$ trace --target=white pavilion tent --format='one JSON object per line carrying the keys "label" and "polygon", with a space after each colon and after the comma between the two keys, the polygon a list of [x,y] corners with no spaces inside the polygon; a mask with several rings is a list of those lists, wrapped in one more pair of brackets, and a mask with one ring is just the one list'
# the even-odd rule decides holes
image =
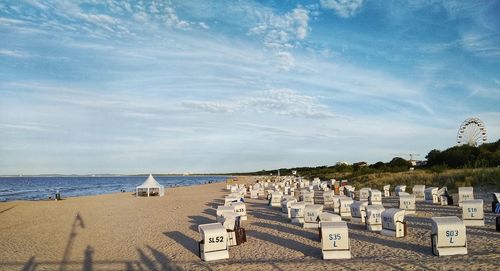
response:
{"label": "white pavilion tent", "polygon": [[146,179],[142,185],[136,187],[136,197],[141,196],[148,196],[146,197],[153,196],[164,196],[164,186],[159,184],[154,178],[151,174],[150,174],[148,178]]}

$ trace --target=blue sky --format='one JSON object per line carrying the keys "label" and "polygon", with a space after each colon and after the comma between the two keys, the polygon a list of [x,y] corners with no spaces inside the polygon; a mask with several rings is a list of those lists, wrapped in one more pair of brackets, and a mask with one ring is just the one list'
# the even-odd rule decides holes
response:
{"label": "blue sky", "polygon": [[471,116],[480,117],[487,125],[489,142],[499,140],[500,127],[500,1],[378,1],[356,0],[274,1],[67,1],[19,0],[15,1],[0,1],[0,174],[77,173],[164,173],[250,171],[282,167],[330,165],[338,161],[386,161],[406,153],[417,153],[424,157],[432,148],[444,149],[455,144],[456,133],[461,122]]}

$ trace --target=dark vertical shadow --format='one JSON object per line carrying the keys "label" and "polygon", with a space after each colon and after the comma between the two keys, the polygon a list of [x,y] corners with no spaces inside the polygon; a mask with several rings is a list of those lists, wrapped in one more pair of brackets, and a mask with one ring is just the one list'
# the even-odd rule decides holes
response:
{"label": "dark vertical shadow", "polygon": [[285,270],[277,266],[276,263],[271,263],[271,264],[273,268],[273,270],[284,271],[285,271]]}
{"label": "dark vertical shadow", "polygon": [[215,219],[211,219],[207,217],[203,216],[188,216],[188,217],[190,220],[191,225],[189,228],[194,231],[197,232],[198,232],[198,225],[203,224],[214,223],[216,222]]}
{"label": "dark vertical shadow", "polygon": [[70,255],[71,250],[73,246],[74,240],[77,234],[76,230],[77,230],[78,225],[80,228],[85,228],[85,224],[82,218],[78,212],[72,224],[72,225],[70,234],[64,252],[63,258],[61,262],[60,269],[58,270],[63,271],[64,271]]}
{"label": "dark vertical shadow", "polygon": [[[256,226],[277,230],[279,232],[291,234],[303,237],[307,239],[314,240],[318,240],[319,236],[318,233],[312,233],[295,225],[291,224],[287,224],[287,226],[284,226],[275,224],[265,223],[260,222],[256,222],[252,224]],[[288,225],[289,225],[291,226],[289,228]]]}
{"label": "dark vertical shadow", "polygon": [[163,253],[149,246],[146,247],[152,252],[152,253],[156,260],[160,265],[161,266],[161,270],[172,270],[176,269],[170,262],[169,258]]}
{"label": "dark vertical shadow", "polygon": [[430,247],[422,246],[422,245],[406,243],[404,240],[400,241],[389,239],[382,239],[378,237],[372,236],[367,236],[357,233],[351,231],[348,236],[353,239],[369,243],[376,243],[381,245],[395,248],[405,250],[410,250],[423,255],[432,255]]}
{"label": "dark vertical shadow", "polygon": [[154,261],[147,256],[141,249],[137,249],[137,250],[139,254],[140,262],[148,269],[146,270],[155,271],[159,271]]}
{"label": "dark vertical shadow", "polygon": [[[393,268],[393,270],[403,271],[404,269],[394,264],[392,264],[387,261],[383,263],[385,264],[383,265],[386,265],[388,267]],[[401,261],[400,265],[402,263]]]}
{"label": "dark vertical shadow", "polygon": [[183,246],[183,247],[197,256],[198,256],[198,242],[195,240],[178,231],[175,231],[171,232],[164,232],[165,235]]}
{"label": "dark vertical shadow", "polygon": [[91,246],[87,246],[86,250],[85,248],[84,256],[83,271],[92,271],[93,269],[93,262],[92,257],[94,253],[94,251],[92,247]]}
{"label": "dark vertical shadow", "polygon": [[35,257],[33,255],[26,263],[21,270],[22,271],[32,271],[34,270],[36,265],[35,261]]}
{"label": "dark vertical shadow", "polygon": [[134,271],[134,270],[133,266],[131,262],[128,262],[127,261],[125,270],[128,271]]}
{"label": "dark vertical shadow", "polygon": [[269,221],[281,222],[285,222],[287,219],[281,216],[281,215],[276,208],[276,210],[262,209],[255,209],[247,211],[247,215],[251,215],[258,219],[261,219]]}
{"label": "dark vertical shadow", "polygon": [[0,212],[1,213],[7,212],[8,211],[16,207],[18,205],[13,205],[15,206],[12,206],[8,208],[1,211]]}
{"label": "dark vertical shadow", "polygon": [[141,262],[136,262],[137,268],[138,271],[144,271],[144,267],[143,269],[140,263]]}
{"label": "dark vertical shadow", "polygon": [[216,210],[213,208],[208,208],[204,210],[203,213],[206,214],[210,215],[211,216],[216,217]]}
{"label": "dark vertical shadow", "polygon": [[271,235],[271,234],[254,231],[247,231],[247,236],[248,236],[260,239],[264,241],[273,243],[280,246],[303,253],[306,256],[317,258],[321,258],[321,249],[318,247],[313,247],[309,245],[291,239],[287,239],[277,236]]}

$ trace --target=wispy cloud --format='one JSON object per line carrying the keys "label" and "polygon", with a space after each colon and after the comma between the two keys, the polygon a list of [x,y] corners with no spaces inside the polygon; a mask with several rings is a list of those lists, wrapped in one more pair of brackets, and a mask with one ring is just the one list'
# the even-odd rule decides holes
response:
{"label": "wispy cloud", "polygon": [[182,105],[188,108],[201,110],[214,113],[230,113],[238,111],[253,111],[259,113],[271,113],[296,117],[315,118],[328,118],[334,116],[328,107],[318,102],[316,98],[298,93],[292,90],[286,89],[271,89],[271,90],[252,93],[251,95],[240,96],[230,100],[212,101],[188,101],[182,102]]}
{"label": "wispy cloud", "polygon": [[39,132],[49,130],[47,129],[52,129],[53,127],[44,126],[39,124],[31,123],[0,123],[0,128],[1,126],[3,131],[12,129],[16,130],[33,131]]}
{"label": "wispy cloud", "polygon": [[294,10],[283,15],[274,14],[274,13],[265,14],[260,23],[248,31],[248,35],[258,35],[263,37],[264,45],[269,48],[276,49],[286,49],[295,47],[297,42],[303,40],[307,37],[308,33],[309,11],[304,8],[295,8]]}
{"label": "wispy cloud", "polygon": [[175,11],[172,7],[166,7],[165,10],[165,14],[164,16],[165,22],[167,26],[172,26],[181,29],[188,29],[191,24],[191,23],[185,20],[179,19]]}
{"label": "wispy cloud", "polygon": [[48,8],[44,3],[43,5],[42,1],[36,0],[22,0],[22,2],[24,2],[31,6],[32,6],[38,9],[46,10]]}
{"label": "wispy cloud", "polygon": [[199,22],[198,24],[204,29],[210,29],[210,27],[204,22]]}
{"label": "wispy cloud", "polygon": [[490,99],[496,100],[500,100],[500,88],[490,87],[489,87],[482,85],[477,84],[477,85],[468,86],[471,92],[469,97],[477,96]]}
{"label": "wispy cloud", "polygon": [[4,56],[18,58],[29,58],[30,56],[29,54],[18,51],[14,51],[10,50],[0,49],[0,56]]}
{"label": "wispy cloud", "polygon": [[[88,36],[100,39],[104,39],[111,35],[117,38],[121,38],[142,35],[145,28],[149,32],[159,29],[170,28],[184,30],[188,30],[195,26],[201,29],[208,29],[204,22],[190,21],[179,17],[176,10],[171,2],[158,2],[154,1],[146,3],[142,2],[132,3],[128,1],[109,1],[101,3],[88,2],[83,5],[79,2],[62,0],[55,2],[46,3],[42,1],[32,0],[28,0],[28,7],[22,3],[11,3],[7,6],[8,14],[21,16],[24,20],[8,18],[0,18],[0,25],[20,25],[16,28],[23,29],[27,33],[30,29],[40,31],[43,29],[49,31],[71,29],[75,34],[84,33]],[[46,14],[50,14],[53,16],[38,16],[30,12],[26,12],[29,7],[37,9]],[[142,27],[145,25],[149,26],[146,28]]]}
{"label": "wispy cloud", "polygon": [[500,58],[500,49],[499,45],[500,43],[500,39],[497,34],[487,34],[467,33],[462,36],[460,43],[464,49],[472,53],[482,57],[493,58]]}
{"label": "wispy cloud", "polygon": [[59,105],[71,105],[78,109],[100,110],[106,112],[128,116],[152,119],[165,115],[175,109],[173,105],[168,108],[163,107],[161,101],[141,100],[132,97],[120,95],[118,92],[114,94],[110,91],[105,93],[97,93],[91,90],[78,88],[73,88],[52,84],[32,82],[24,83],[6,83],[0,84],[0,88],[4,90],[4,95],[9,92],[13,93],[20,92],[28,96],[32,99],[35,98],[44,103]]}
{"label": "wispy cloud", "polygon": [[320,3],[323,8],[334,10],[338,15],[345,18],[350,17],[356,14],[361,7],[363,3],[363,0],[320,0]]}
{"label": "wispy cloud", "polygon": [[293,56],[288,52],[281,51],[276,54],[279,65],[281,69],[287,71],[291,69],[291,68],[295,66],[295,60]]}
{"label": "wispy cloud", "polygon": [[457,47],[458,42],[457,41],[453,41],[451,42],[443,43],[439,43],[423,44],[419,49],[421,52],[426,53],[430,53],[434,54],[436,53],[440,53],[447,50],[452,48]]}
{"label": "wispy cloud", "polygon": [[0,17],[0,26],[17,25],[18,25],[26,23],[22,20],[14,19],[10,18]]}

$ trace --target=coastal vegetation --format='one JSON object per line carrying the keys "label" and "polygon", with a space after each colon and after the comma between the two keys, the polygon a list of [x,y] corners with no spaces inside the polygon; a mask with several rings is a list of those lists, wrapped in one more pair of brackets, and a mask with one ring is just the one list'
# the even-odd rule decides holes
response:
{"label": "coastal vegetation", "polygon": [[[308,178],[318,177],[323,180],[330,179],[345,179],[360,187],[364,186],[382,189],[382,185],[389,184],[393,185],[404,184],[411,186],[418,184],[424,184],[428,186],[447,186],[451,191],[461,186],[492,186],[500,190],[500,140],[495,142],[483,144],[477,147],[468,145],[454,146],[442,151],[435,149],[430,151],[426,156],[427,162],[414,165],[409,161],[399,157],[395,157],[389,162],[380,161],[370,165],[363,163],[348,164],[342,163],[330,166],[283,168],[279,169],[280,175],[290,175],[294,172],[301,176]],[[246,173],[238,173],[233,175],[277,175],[278,169]]]}

